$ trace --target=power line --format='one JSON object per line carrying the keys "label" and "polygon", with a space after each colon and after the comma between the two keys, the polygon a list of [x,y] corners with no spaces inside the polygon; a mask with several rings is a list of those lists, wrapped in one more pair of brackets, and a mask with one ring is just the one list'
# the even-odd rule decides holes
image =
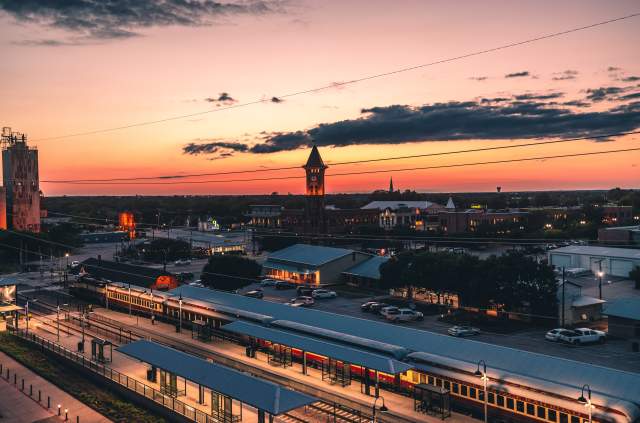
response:
{"label": "power line", "polygon": [[[520,148],[579,141],[584,140],[601,139],[636,134],[640,134],[640,131],[630,131],[605,134],[548,141],[499,146],[487,147],[432,153],[410,155],[358,160],[339,162],[328,162],[327,165],[334,166],[356,164],[387,161],[426,157],[440,156],[458,154]],[[233,171],[204,173],[173,175],[166,175],[143,177],[129,177],[98,179],[45,180],[39,181],[42,183],[75,183],[98,182],[139,181],[161,179],[184,179],[193,177],[214,176],[278,171],[287,170],[300,169],[300,166],[287,166],[289,167],[267,168]]]}
{"label": "power line", "polygon": [[[635,151],[639,151],[640,148],[626,148],[628,149],[608,150],[594,152],[578,153],[549,156],[541,156],[515,159],[511,159],[453,164],[406,168],[387,169],[379,170],[349,172],[341,173],[327,174],[326,177],[336,177],[398,172],[439,169],[509,163],[567,158],[619,153]],[[284,176],[280,177],[248,178],[244,179],[216,180],[169,182],[75,182],[70,184],[79,185],[174,185],[197,184],[249,182],[283,180],[302,179],[306,176]]]}
{"label": "power line", "polygon": [[[370,75],[346,81],[334,83],[320,87],[274,96],[282,99],[317,92],[370,80],[389,76],[446,63],[494,52],[561,36],[597,27],[640,16],[640,13],[633,13],[628,15],[562,31],[556,32],[517,42],[510,43],[487,49],[481,50],[431,62],[398,69],[387,72]],[[252,101],[209,110],[159,119],[135,123],[114,127],[51,137],[41,138],[33,141],[44,141],[83,136],[109,132],[156,124],[165,122],[198,116],[231,109],[235,109],[263,103],[269,101],[264,99],[260,99]]]}

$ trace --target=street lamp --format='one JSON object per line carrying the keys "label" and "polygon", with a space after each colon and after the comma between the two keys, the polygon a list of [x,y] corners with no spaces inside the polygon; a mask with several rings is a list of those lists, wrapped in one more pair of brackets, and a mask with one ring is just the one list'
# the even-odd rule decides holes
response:
{"label": "street lamp", "polygon": [[180,292],[179,303],[179,328],[178,332],[181,332],[182,324],[182,307],[183,299],[181,294]]}
{"label": "street lamp", "polygon": [[[484,392],[484,422],[487,423],[488,419],[488,401],[487,382],[488,384],[487,369],[486,363],[484,360],[480,360],[477,364],[477,369],[474,373],[474,375],[479,377],[483,380]],[[480,368],[481,364],[483,366],[483,370],[481,372]]]}
{"label": "street lamp", "polygon": [[373,423],[376,423],[376,406],[378,399],[382,399],[382,404],[379,410],[381,413],[385,413],[389,410],[388,409],[385,405],[385,401],[383,396],[379,396],[375,398],[372,409],[372,419]]}
{"label": "street lamp", "polygon": [[[600,269],[597,273],[598,278],[599,282],[598,284],[599,288],[599,299],[602,299],[602,279],[604,275],[604,272],[601,270]],[[600,262],[600,266],[601,268],[601,264]]]}
{"label": "street lamp", "polygon": [[[592,413],[591,392],[590,385],[586,384],[581,388],[581,394],[579,398],[577,400],[578,402],[585,405],[588,409],[588,417],[589,415],[588,422],[591,423],[592,421]],[[585,392],[585,387],[587,391],[587,397],[585,398],[584,394]]]}

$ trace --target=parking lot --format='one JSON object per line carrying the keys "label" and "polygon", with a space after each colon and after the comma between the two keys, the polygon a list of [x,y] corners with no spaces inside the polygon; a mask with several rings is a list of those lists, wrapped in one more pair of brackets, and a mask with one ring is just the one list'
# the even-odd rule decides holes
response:
{"label": "parking lot", "polygon": [[[483,342],[579,361],[610,367],[622,370],[640,373],[640,353],[631,352],[629,341],[617,340],[609,340],[604,344],[596,344],[576,346],[546,341],[544,337],[547,329],[533,327],[507,334],[483,331],[480,335],[464,338],[470,342]],[[382,316],[361,311],[360,306],[364,302],[379,298],[367,296],[357,297],[340,295],[336,298],[316,300],[312,308],[324,311],[384,322],[385,320]],[[447,335],[447,330],[453,325],[438,320],[438,316],[432,316],[426,315],[423,321],[400,323],[414,328]],[[272,287],[263,287],[264,300],[284,303],[297,296],[295,289],[279,290]],[[247,287],[244,291],[260,288],[256,284]]]}

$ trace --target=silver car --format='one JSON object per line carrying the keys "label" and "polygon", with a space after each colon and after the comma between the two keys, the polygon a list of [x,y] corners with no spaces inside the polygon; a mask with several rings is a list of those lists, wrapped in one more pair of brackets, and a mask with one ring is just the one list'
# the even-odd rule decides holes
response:
{"label": "silver car", "polygon": [[460,337],[472,336],[480,334],[480,330],[477,328],[469,326],[461,326],[456,325],[448,329],[448,334],[453,336]]}

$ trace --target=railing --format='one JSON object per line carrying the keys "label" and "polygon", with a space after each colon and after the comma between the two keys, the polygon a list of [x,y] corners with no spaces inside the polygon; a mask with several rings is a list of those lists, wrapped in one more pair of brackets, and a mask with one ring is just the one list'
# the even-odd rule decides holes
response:
{"label": "railing", "polygon": [[65,358],[95,373],[113,381],[126,388],[155,402],[172,411],[183,416],[192,421],[199,423],[224,423],[224,421],[207,414],[188,405],[181,401],[164,394],[158,390],[124,374],[112,368],[88,359],[83,355],[33,333],[28,334],[22,329],[16,329],[12,327],[8,327],[12,334],[35,344],[44,349],[48,350]]}

